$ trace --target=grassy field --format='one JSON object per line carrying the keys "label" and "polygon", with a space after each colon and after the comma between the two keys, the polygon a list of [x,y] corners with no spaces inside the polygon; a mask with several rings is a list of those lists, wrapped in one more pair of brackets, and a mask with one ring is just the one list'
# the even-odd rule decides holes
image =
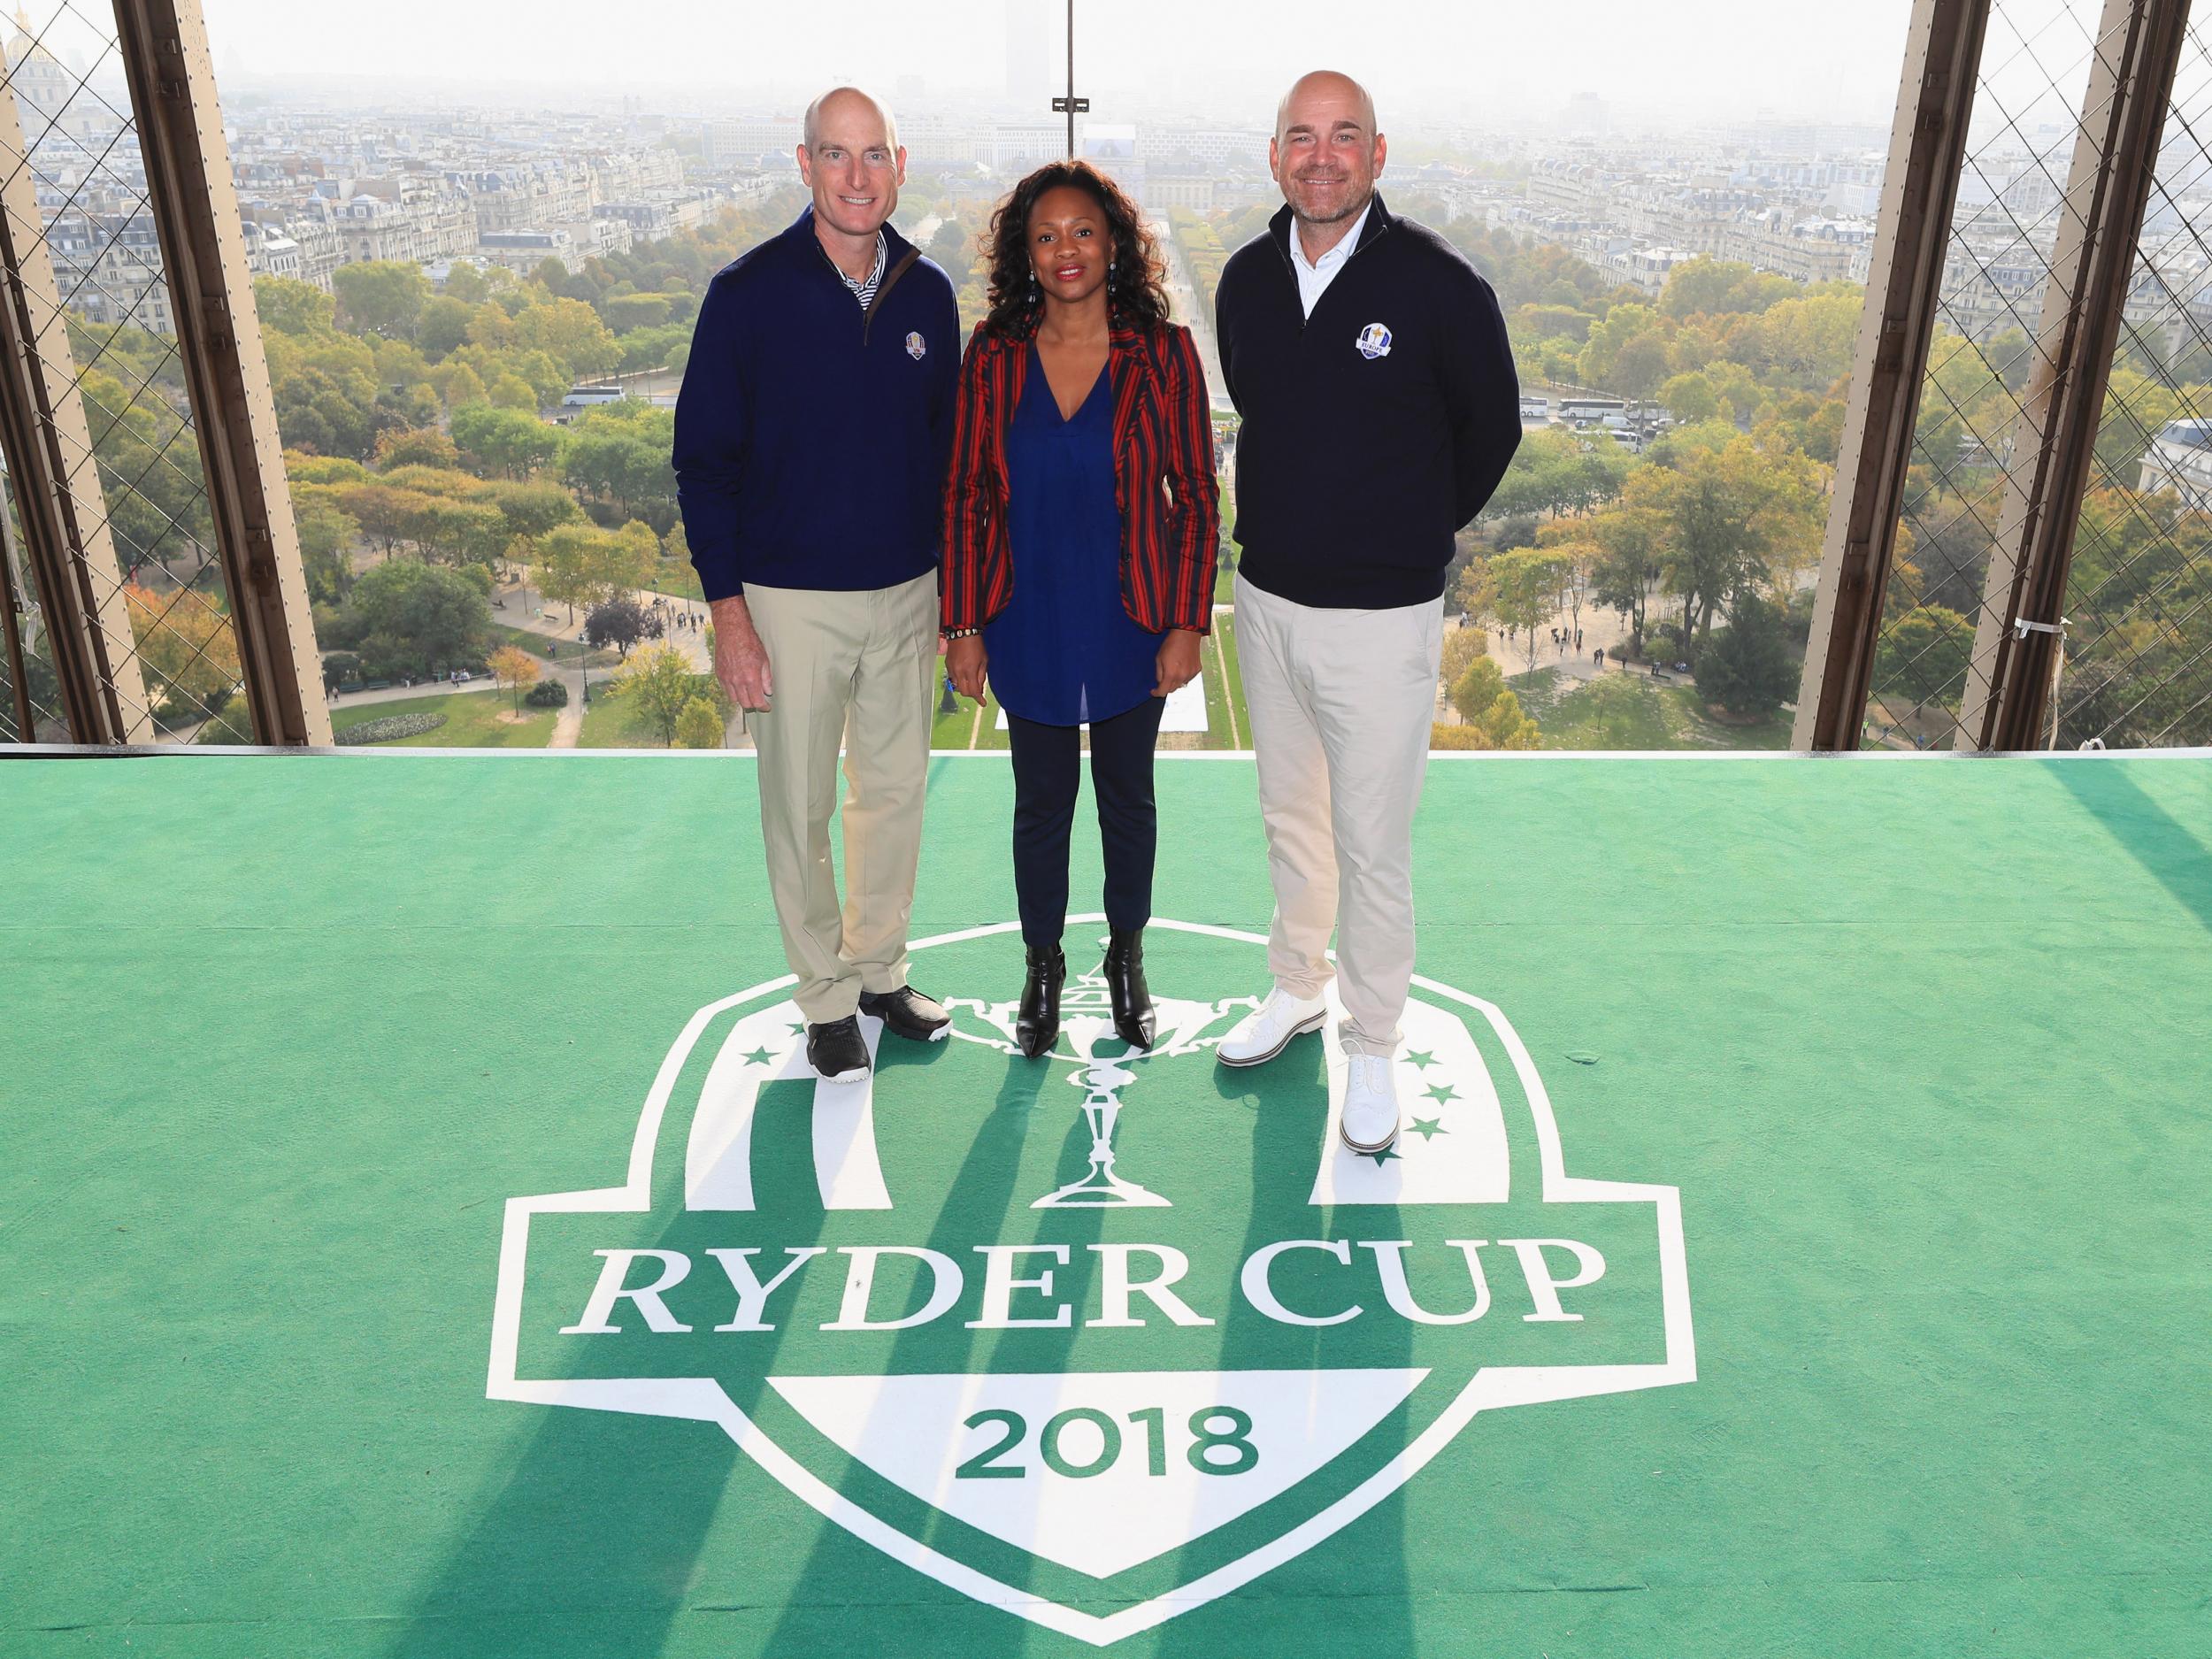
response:
{"label": "grassy field", "polygon": [[[1541,730],[1540,748],[1563,750],[1774,749],[1788,748],[1791,727],[1786,715],[1747,726],[1725,723],[1711,718],[1692,686],[1656,684],[1640,672],[1606,674],[1609,687],[1627,686],[1634,694],[1594,692],[1592,685],[1550,667],[1509,678],[1508,685]],[[1602,707],[1609,694],[1618,701]]]}
{"label": "grassy field", "polygon": [[[542,662],[554,662],[564,667],[574,667],[578,661],[578,643],[495,621],[489,630],[493,649],[503,645],[518,646]],[[619,664],[619,655],[612,649],[595,649],[588,652],[587,662],[591,668],[612,668]]]}
{"label": "grassy field", "polygon": [[587,749],[658,749],[665,747],[657,731],[611,687],[593,684],[589,705],[585,710],[578,747]]}
{"label": "grassy field", "polygon": [[962,697],[958,710],[952,713],[938,713],[933,716],[931,742],[933,749],[957,749],[1005,750],[1010,747],[1009,734],[997,729],[999,706],[995,700],[981,706],[979,724],[976,704]]}
{"label": "grassy field", "polygon": [[1208,730],[1202,743],[1192,746],[1213,749],[1242,749],[1250,748],[1250,728],[1245,708],[1236,649],[1233,617],[1217,612],[1212,634],[1206,640],[1202,652],[1202,672],[1206,678]]}
{"label": "grassy field", "polygon": [[664,559],[652,563],[645,578],[645,587],[651,591],[686,598],[704,604],[704,595],[695,568],[687,559]]}
{"label": "grassy field", "polygon": [[443,725],[421,736],[393,740],[378,747],[544,747],[551,737],[556,711],[523,707],[524,721],[514,725],[501,718],[513,708],[511,694],[496,688],[481,692],[460,693],[338,707],[332,711],[334,732],[343,732],[374,719],[419,712],[442,713],[448,717]]}
{"label": "grassy field", "polygon": [[[1217,612],[1212,632],[1201,649],[1209,720],[1206,733],[1164,733],[1160,741],[1161,749],[1227,749],[1250,748],[1250,731],[1238,667],[1233,618]],[[997,729],[998,706],[995,702],[985,707],[979,726],[975,705],[962,698],[958,712],[933,716],[931,747],[937,749],[1007,749],[1008,735]]]}

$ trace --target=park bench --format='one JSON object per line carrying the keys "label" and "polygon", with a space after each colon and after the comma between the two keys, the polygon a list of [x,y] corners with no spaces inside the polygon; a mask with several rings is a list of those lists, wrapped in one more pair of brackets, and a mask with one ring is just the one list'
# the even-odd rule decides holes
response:
{"label": "park bench", "polygon": [[1675,677],[1671,674],[1655,668],[1651,672],[1650,678],[1655,681],[1671,684]]}

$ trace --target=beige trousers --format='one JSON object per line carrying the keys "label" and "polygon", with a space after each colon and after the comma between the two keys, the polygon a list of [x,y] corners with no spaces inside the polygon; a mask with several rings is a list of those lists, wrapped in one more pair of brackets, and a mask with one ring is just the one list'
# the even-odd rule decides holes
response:
{"label": "beige trousers", "polygon": [[[1234,584],[1236,639],[1251,726],[1276,910],[1270,935],[1269,964],[1277,986],[1301,999],[1320,995],[1334,973],[1346,1016],[1340,1033],[1348,1053],[1392,1054],[1416,956],[1410,833],[1425,777],[1440,667],[1442,603],[1371,611],[1307,608],[1262,591],[1239,575]],[[1333,926],[1339,936],[1334,969],[1326,954]]]}
{"label": "beige trousers", "polygon": [[[770,710],[747,716],[756,743],[764,845],[770,885],[789,967],[799,979],[793,998],[810,1024],[852,1016],[863,991],[887,992],[903,986],[927,772],[938,605],[934,572],[898,586],[872,591],[836,592],[747,586],[744,597],[767,656],[772,686]],[[846,785],[841,813],[846,890],[841,908],[831,855],[828,822],[838,804],[837,772],[841,741]]]}

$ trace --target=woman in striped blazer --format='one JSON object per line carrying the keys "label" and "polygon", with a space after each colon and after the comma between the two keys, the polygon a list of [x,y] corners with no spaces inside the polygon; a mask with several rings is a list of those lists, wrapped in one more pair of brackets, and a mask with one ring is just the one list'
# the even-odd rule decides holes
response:
{"label": "woman in striped blazer", "polygon": [[1087,724],[1102,843],[1109,938],[1103,965],[1116,1032],[1133,1047],[1150,1047],[1156,1030],[1141,963],[1156,841],[1152,759],[1165,697],[1200,673],[1200,637],[1209,631],[1220,521],[1206,385],[1188,330],[1170,322],[1162,265],[1139,211],[1114,182],[1081,161],[1042,166],[1022,180],[995,213],[987,241],[992,310],[972,336],[962,366],[941,576],[941,618],[954,687],[981,700],[987,680],[1008,715],[1016,788],[1012,854],[1027,966],[1016,1031],[1025,1054],[1044,1055],[1057,1037],[1070,838],[1079,775],[1079,728]]}

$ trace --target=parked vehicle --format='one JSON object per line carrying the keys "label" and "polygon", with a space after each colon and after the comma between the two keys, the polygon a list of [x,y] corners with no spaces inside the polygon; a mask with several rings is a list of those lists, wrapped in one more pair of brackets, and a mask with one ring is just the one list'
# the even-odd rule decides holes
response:
{"label": "parked vehicle", "polygon": [[1601,396],[1577,396],[1562,399],[1559,411],[1562,419],[1571,422],[1596,420],[1605,416],[1624,414],[1628,407],[1627,400]]}

